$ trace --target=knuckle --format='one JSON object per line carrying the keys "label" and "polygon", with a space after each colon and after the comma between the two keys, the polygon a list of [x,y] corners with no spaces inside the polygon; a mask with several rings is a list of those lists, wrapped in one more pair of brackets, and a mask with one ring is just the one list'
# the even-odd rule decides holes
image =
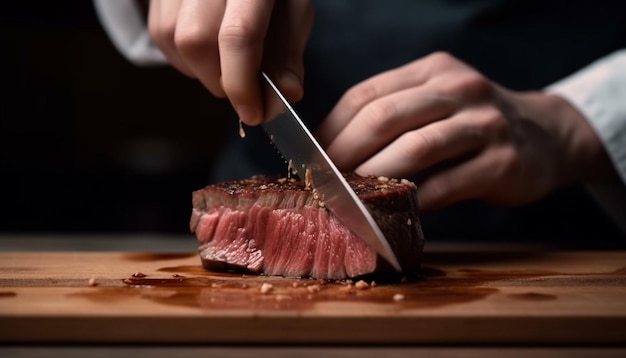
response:
{"label": "knuckle", "polygon": [[454,83],[452,90],[455,93],[464,98],[487,98],[491,96],[492,92],[492,87],[490,82],[483,76],[479,73],[473,70],[470,70],[457,77]]}
{"label": "knuckle", "polygon": [[409,162],[414,160],[418,160],[419,158],[424,156],[424,152],[423,147],[428,145],[422,139],[420,135],[414,131],[402,134],[396,141],[395,147],[397,159],[402,161]]}
{"label": "knuckle", "polygon": [[482,121],[481,126],[487,131],[496,137],[499,138],[506,134],[508,128],[508,124],[506,119],[502,112],[498,109],[494,107],[488,107],[482,111],[482,115],[481,117]]}
{"label": "knuckle", "polygon": [[439,132],[431,131],[427,131],[418,129],[407,133],[407,139],[412,145],[413,154],[421,158],[428,156],[428,155],[444,145],[445,140],[443,136],[441,136]]}
{"label": "knuckle", "polygon": [[218,38],[219,43],[229,48],[240,49],[247,48],[256,44],[263,40],[263,36],[260,31],[245,23],[241,22],[239,23],[229,24],[221,27],[219,31]]}
{"label": "knuckle", "polygon": [[498,179],[505,181],[512,180],[517,177],[520,172],[522,162],[518,150],[512,145],[507,145],[499,149],[498,154],[497,160],[496,171]]}
{"label": "knuckle", "polygon": [[448,63],[456,61],[456,60],[449,52],[443,51],[437,51],[435,52],[434,52],[428,56],[427,55],[427,59],[437,62]]}
{"label": "knuckle", "polygon": [[377,98],[377,92],[376,87],[368,83],[363,83],[356,86],[347,91],[342,101],[347,104],[349,108],[360,108],[374,99]]}
{"label": "knuckle", "polygon": [[459,69],[466,67],[463,63],[451,54],[447,52],[443,51],[438,51],[429,55],[425,58],[424,65],[433,73],[441,74],[441,73]]}
{"label": "knuckle", "polygon": [[363,110],[365,118],[368,122],[374,124],[378,123],[377,127],[379,127],[378,130],[384,130],[383,126],[384,127],[388,126],[396,117],[397,109],[394,102],[390,100],[383,99],[375,101],[367,105]]}
{"label": "knuckle", "polygon": [[165,24],[161,23],[157,24],[150,23],[148,27],[148,31],[150,36],[154,42],[158,45],[162,46],[170,42],[173,42],[175,31],[175,27],[176,27],[174,23],[169,24]]}
{"label": "knuckle", "polygon": [[204,31],[198,27],[180,27],[175,33],[174,38],[174,42],[178,50],[182,53],[186,54],[190,53],[194,53],[204,48],[209,44],[213,42],[211,34]]}
{"label": "knuckle", "polygon": [[420,59],[413,61],[409,66],[414,70],[413,72],[418,76],[417,79],[420,80],[424,73],[428,73],[432,75],[439,73],[443,70],[448,68],[456,61],[453,56],[446,52],[442,51],[437,51],[430,54]]}

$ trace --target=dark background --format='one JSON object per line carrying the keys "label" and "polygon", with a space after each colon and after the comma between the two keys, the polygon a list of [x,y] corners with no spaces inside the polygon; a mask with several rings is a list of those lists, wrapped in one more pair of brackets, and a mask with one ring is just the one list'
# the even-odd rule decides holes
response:
{"label": "dark background", "polygon": [[187,232],[191,203],[191,191],[207,185],[210,164],[225,133],[236,133],[238,124],[227,121],[226,103],[215,99],[196,82],[187,78],[170,68],[137,68],[126,61],[113,47],[97,19],[91,1],[12,1],[0,3],[0,146],[0,169],[2,184],[0,194],[0,232]]}

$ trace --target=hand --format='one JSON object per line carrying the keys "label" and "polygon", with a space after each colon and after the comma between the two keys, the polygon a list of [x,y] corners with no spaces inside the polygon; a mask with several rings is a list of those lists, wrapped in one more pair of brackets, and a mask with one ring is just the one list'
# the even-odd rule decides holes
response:
{"label": "hand", "polygon": [[392,177],[408,177],[441,162],[447,164],[425,178],[417,187],[421,210],[431,210],[466,199],[479,198],[499,205],[521,205],[537,200],[559,186],[596,180],[607,175],[611,167],[598,138],[582,115],[561,97],[538,92],[513,92],[492,82],[470,67],[445,53],[437,53],[399,68],[380,74],[357,85],[346,93],[319,128],[317,134],[320,141],[327,149],[329,155],[342,170],[353,170],[362,175],[380,175]]}
{"label": "hand", "polygon": [[302,98],[303,63],[302,58],[305,45],[312,23],[312,8],[308,0],[274,1],[270,0],[151,0],[147,25],[153,40],[173,66],[189,77],[196,78],[215,96],[228,98],[243,122],[251,125],[258,124],[263,121],[263,109],[259,78],[261,69],[268,72],[290,101],[296,101]]}

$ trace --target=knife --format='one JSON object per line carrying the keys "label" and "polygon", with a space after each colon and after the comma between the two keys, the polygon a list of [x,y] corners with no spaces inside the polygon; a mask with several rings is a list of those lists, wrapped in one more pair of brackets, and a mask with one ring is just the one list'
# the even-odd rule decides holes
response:
{"label": "knife", "polygon": [[303,175],[308,168],[311,175],[313,187],[323,199],[325,205],[350,231],[363,240],[398,271],[402,271],[399,263],[387,240],[367,209],[349,185],[343,176],[304,124],[292,107],[266,73],[261,72],[265,109],[265,120],[262,126],[274,144],[285,158],[290,161],[290,169],[295,168]]}

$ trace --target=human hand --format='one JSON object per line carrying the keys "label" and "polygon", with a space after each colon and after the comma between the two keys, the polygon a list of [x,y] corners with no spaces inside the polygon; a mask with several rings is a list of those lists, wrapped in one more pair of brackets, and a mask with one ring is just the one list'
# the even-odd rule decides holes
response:
{"label": "human hand", "polygon": [[261,123],[263,119],[263,108],[259,76],[261,69],[267,72],[290,101],[298,101],[303,96],[302,83],[304,73],[302,58],[305,45],[312,23],[312,8],[308,0],[275,1],[271,0],[151,0],[147,26],[153,40],[173,66],[189,77],[196,78],[215,96],[228,98],[244,123],[252,125]]}
{"label": "human hand", "polygon": [[513,92],[492,82],[475,70],[446,53],[437,53],[371,78],[351,88],[336,105],[317,131],[318,138],[338,167],[346,171],[355,170],[358,174],[397,177],[407,177],[440,163],[448,164],[426,177],[418,186],[418,197],[421,209],[427,211],[470,198],[479,198],[498,205],[520,205],[535,201],[560,186],[593,181],[608,175],[611,167],[600,142],[584,117],[560,96],[536,92]]}

